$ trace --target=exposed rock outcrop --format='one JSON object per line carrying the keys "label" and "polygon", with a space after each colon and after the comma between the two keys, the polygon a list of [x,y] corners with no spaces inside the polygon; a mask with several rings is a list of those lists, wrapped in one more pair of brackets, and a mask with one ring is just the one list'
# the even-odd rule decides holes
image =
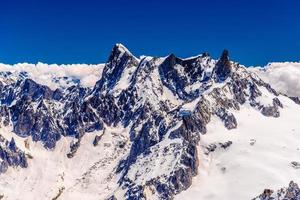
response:
{"label": "exposed rock outcrop", "polygon": [[28,166],[27,159],[25,153],[18,148],[15,143],[14,138],[11,139],[11,141],[7,141],[1,134],[0,137],[0,173],[4,173],[7,171],[8,167],[18,167],[25,168]]}
{"label": "exposed rock outcrop", "polygon": [[273,190],[269,189],[265,189],[262,194],[252,200],[296,200],[300,199],[300,189],[296,182],[291,181],[289,184],[290,185],[286,188],[282,188],[276,191],[275,193]]}

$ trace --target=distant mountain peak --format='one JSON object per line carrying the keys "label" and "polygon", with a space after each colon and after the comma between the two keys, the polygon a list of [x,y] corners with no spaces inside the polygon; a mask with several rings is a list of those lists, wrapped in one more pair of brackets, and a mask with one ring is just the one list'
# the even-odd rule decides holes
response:
{"label": "distant mountain peak", "polygon": [[121,49],[124,51],[130,52],[129,51],[127,47],[126,47],[121,43],[117,43],[113,46],[116,48]]}
{"label": "distant mountain peak", "polygon": [[131,57],[138,61],[139,59],[134,56],[123,44],[119,43],[118,43],[114,45],[112,49],[111,53],[109,57],[108,62],[111,62],[112,60],[119,59],[124,56],[127,57]]}
{"label": "distant mountain peak", "polygon": [[216,64],[214,71],[215,71],[215,79],[217,82],[221,82],[227,79],[230,74],[232,70],[232,65],[229,59],[229,51],[225,49],[222,53],[220,58]]}
{"label": "distant mountain peak", "polygon": [[220,60],[224,61],[226,61],[224,62],[229,61],[229,51],[226,49],[224,49],[221,55]]}

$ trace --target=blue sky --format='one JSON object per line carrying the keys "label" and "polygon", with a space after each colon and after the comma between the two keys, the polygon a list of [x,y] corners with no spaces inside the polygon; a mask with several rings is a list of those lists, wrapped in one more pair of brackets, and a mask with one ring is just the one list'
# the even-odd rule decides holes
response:
{"label": "blue sky", "polygon": [[143,55],[164,56],[170,53],[174,53],[181,57],[191,56],[204,52],[208,52],[216,59],[224,48],[230,50],[231,58],[245,65],[263,65],[271,61],[300,61],[300,1],[294,0],[202,0],[186,0],[182,1],[160,0],[139,1],[135,0],[97,0],[19,0],[0,0],[0,62],[11,64],[21,62],[73,63],[96,63],[105,62],[113,45],[117,43],[122,43],[130,49],[136,56]]}

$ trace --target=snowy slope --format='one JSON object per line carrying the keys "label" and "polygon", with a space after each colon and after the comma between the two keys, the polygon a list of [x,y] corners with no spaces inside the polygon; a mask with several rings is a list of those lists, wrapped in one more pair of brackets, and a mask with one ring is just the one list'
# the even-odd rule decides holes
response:
{"label": "snowy slope", "polygon": [[[28,154],[32,157],[29,161],[29,167],[24,169],[16,169],[10,168],[6,173],[1,175],[0,186],[0,196],[2,193],[7,200],[30,199],[34,200],[47,199],[52,199],[59,195],[61,189],[62,193],[59,199],[87,199],[94,200],[107,198],[117,187],[117,180],[118,176],[114,173],[117,162],[128,152],[128,144],[123,148],[119,148],[118,143],[128,141],[127,131],[121,128],[108,129],[108,127],[105,131],[109,134],[104,134],[101,140],[97,146],[92,145],[95,134],[102,136],[103,132],[96,132],[85,135],[82,139],[80,148],[72,159],[67,159],[67,154],[70,150],[68,144],[74,140],[73,138],[65,138],[59,141],[55,150],[51,151],[45,149],[42,145],[31,140],[28,141],[29,146],[27,149],[24,145],[24,139],[14,136],[17,145]],[[10,138],[13,134],[7,129],[1,129],[0,134]]]}
{"label": "snowy slope", "polygon": [[[290,181],[300,182],[300,170],[292,167],[291,162],[295,161],[300,162],[300,125],[299,120],[300,106],[296,105],[289,99],[285,97],[280,98],[285,108],[281,112],[281,118],[266,118],[259,113],[246,106],[235,113],[239,125],[237,129],[228,130],[215,118],[208,126],[208,134],[202,136],[202,139],[198,148],[200,153],[199,158],[200,162],[199,169],[199,174],[193,180],[192,186],[187,190],[178,195],[175,199],[183,199],[187,200],[202,199],[213,200],[222,199],[226,200],[233,199],[251,199],[262,192],[265,188],[278,189],[288,185]],[[226,149],[218,149],[208,155],[205,154],[207,145],[222,142],[232,141],[232,145]]]}

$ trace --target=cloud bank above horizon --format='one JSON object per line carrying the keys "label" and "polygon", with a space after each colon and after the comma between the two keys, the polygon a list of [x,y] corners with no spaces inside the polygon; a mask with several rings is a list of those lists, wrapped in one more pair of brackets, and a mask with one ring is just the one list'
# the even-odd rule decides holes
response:
{"label": "cloud bank above horizon", "polygon": [[295,97],[295,96],[300,97],[300,62],[273,62],[264,67],[258,67],[248,68],[250,69],[254,72],[266,82],[267,82],[275,89],[279,92]]}
{"label": "cloud bank above horizon", "polygon": [[1,64],[0,62],[0,72],[11,72],[15,76],[19,76],[20,72],[27,72],[27,76],[33,80],[40,84],[46,85],[53,90],[60,88],[66,88],[72,85],[80,84],[84,87],[93,87],[97,81],[101,78],[104,64],[91,65],[92,64],[68,64],[64,65],[52,64],[39,63],[35,64],[23,63],[13,64],[15,65]]}

